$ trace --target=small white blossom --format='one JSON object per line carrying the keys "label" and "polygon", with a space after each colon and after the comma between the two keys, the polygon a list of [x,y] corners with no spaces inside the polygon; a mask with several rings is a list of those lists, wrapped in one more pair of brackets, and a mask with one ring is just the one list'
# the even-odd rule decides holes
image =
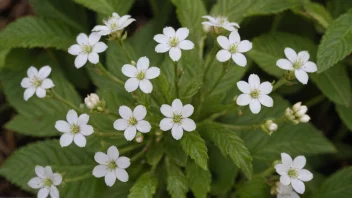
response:
{"label": "small white blossom", "polygon": [[93,93],[89,94],[85,99],[85,101],[84,99],[86,105],[88,109],[94,109],[99,103],[100,102],[99,97],[97,94]]}
{"label": "small white blossom", "polygon": [[190,132],[194,131],[196,129],[196,125],[194,121],[193,120],[189,118],[193,113],[194,112],[194,108],[192,105],[188,104],[183,106],[183,105],[181,101],[182,100],[176,99],[172,102],[172,106],[166,105],[167,104],[162,105],[160,109],[162,114],[167,117],[163,119],[162,119],[159,126],[161,130],[166,131],[171,130],[172,135],[174,139],[178,140],[182,138],[183,134],[183,130]]}
{"label": "small white blossom", "polygon": [[285,112],[285,117],[289,120],[290,120],[295,124],[302,123],[306,123],[310,121],[310,117],[306,114],[308,110],[307,106],[301,105],[301,102],[299,102],[294,105],[293,106],[291,110],[291,108],[287,108]]}
{"label": "small white blossom", "polygon": [[313,174],[309,171],[302,168],[305,166],[306,162],[306,158],[303,156],[297,156],[293,161],[292,159],[289,155],[285,153],[281,153],[281,160],[282,164],[278,164],[274,166],[278,174],[280,174],[280,181],[283,185],[287,186],[291,184],[293,188],[297,193],[302,194],[303,194],[305,190],[305,186],[303,182],[305,182],[309,181],[313,178]]}
{"label": "small white blossom", "polygon": [[277,194],[277,198],[300,198],[298,194],[297,193],[293,191],[293,189],[291,185],[287,186],[284,185],[279,182],[278,181],[278,186],[276,190]]}
{"label": "small white blossom", "polygon": [[209,20],[207,21],[202,22],[203,25],[206,25],[214,27],[221,27],[229,31],[236,31],[236,28],[240,28],[238,24],[234,22],[229,22],[227,17],[220,16],[216,17],[212,17],[212,16],[207,15],[205,16],[201,17]]}
{"label": "small white blossom", "polygon": [[59,198],[59,192],[56,186],[60,185],[62,181],[62,177],[61,175],[57,173],[53,173],[53,172],[50,166],[46,166],[45,168],[41,166],[37,165],[35,168],[35,172],[37,176],[37,177],[32,178],[28,183],[29,186],[34,189],[39,189],[37,197],[40,198],[44,198],[48,197],[49,193],[51,198]]}
{"label": "small white blossom", "polygon": [[236,103],[241,106],[245,106],[249,104],[250,109],[252,113],[256,114],[260,112],[261,108],[261,104],[267,107],[272,107],[273,105],[273,99],[269,96],[267,95],[271,93],[273,87],[270,82],[266,82],[260,83],[260,80],[258,76],[254,74],[251,74],[248,79],[248,83],[244,81],[239,81],[237,84],[238,89],[243,93],[237,98]]}
{"label": "small white blossom", "polygon": [[310,61],[308,61],[310,57],[309,53],[306,51],[302,51],[297,54],[293,49],[287,47],[284,51],[287,58],[288,59],[279,59],[276,63],[276,65],[282,69],[286,70],[293,71],[297,79],[303,84],[307,84],[309,78],[307,72],[309,73],[316,72],[317,68],[316,64]]}
{"label": "small white blossom", "polygon": [[186,28],[180,28],[176,31],[171,27],[165,27],[163,30],[163,34],[158,34],[154,36],[154,40],[159,43],[154,50],[158,53],[164,53],[168,51],[169,51],[169,55],[172,60],[174,61],[178,61],[181,57],[181,49],[184,50],[190,50],[194,48],[194,43],[188,40],[184,40],[188,37],[190,31]]}
{"label": "small white blossom", "polygon": [[239,33],[236,31],[232,31],[229,36],[229,38],[228,38],[224,36],[218,36],[217,39],[218,44],[223,48],[223,49],[218,52],[216,56],[217,60],[221,62],[225,62],[229,60],[232,56],[232,60],[238,65],[243,67],[247,65],[247,60],[245,56],[241,53],[247,52],[252,49],[252,44],[250,41],[246,40],[241,41]]}
{"label": "small white blossom", "polygon": [[114,12],[111,17],[107,20],[103,20],[104,25],[98,25],[94,27],[92,31],[97,33],[102,36],[108,35],[117,31],[123,30],[125,28],[134,21],[136,20],[129,15],[125,15],[121,17],[116,13]]}
{"label": "small white blossom", "polygon": [[94,131],[93,127],[90,125],[88,125],[89,117],[90,116],[86,114],[82,114],[78,117],[76,111],[72,109],[73,110],[69,110],[66,117],[67,121],[60,120],[56,122],[55,127],[58,131],[63,133],[63,134],[60,139],[60,144],[63,148],[69,145],[74,141],[77,146],[81,147],[85,147],[86,143],[86,139],[85,136],[87,136],[91,135]]}
{"label": "small white blossom", "polygon": [[105,177],[105,181],[106,185],[110,187],[115,183],[116,179],[116,178],[122,182],[127,182],[129,178],[129,176],[125,169],[129,167],[130,165],[130,159],[124,156],[119,157],[119,153],[118,149],[114,146],[110,146],[107,151],[107,154],[106,154],[102,152],[97,152],[94,157],[95,161],[100,164],[93,169],[93,175],[98,178]]}
{"label": "small white blossom", "polygon": [[121,106],[119,109],[119,113],[122,118],[123,119],[117,119],[114,123],[113,125],[116,130],[124,130],[124,135],[126,139],[126,140],[131,141],[136,135],[138,129],[138,131],[143,133],[147,133],[151,130],[151,126],[149,122],[142,119],[146,118],[145,117],[147,113],[146,109],[143,105],[139,105],[132,111],[130,108],[126,106]]}
{"label": "small white blossom", "polygon": [[24,100],[26,101],[36,93],[37,97],[42,98],[46,97],[46,89],[49,89],[55,86],[52,80],[48,78],[51,72],[51,67],[49,66],[44,66],[38,71],[35,67],[31,66],[27,71],[27,73],[28,77],[23,78],[21,82],[21,86],[26,89],[24,93]]}
{"label": "small white blossom", "polygon": [[71,46],[68,50],[69,53],[76,56],[75,63],[76,68],[80,68],[84,65],[86,64],[87,60],[93,64],[97,64],[99,61],[99,57],[98,53],[102,53],[103,52],[107,49],[107,45],[104,43],[99,41],[101,37],[99,34],[95,33],[91,33],[88,38],[87,34],[81,33],[77,36],[76,40],[78,44],[75,44]]}
{"label": "small white blossom", "polygon": [[153,86],[150,80],[156,78],[160,75],[160,69],[156,67],[153,66],[149,68],[150,62],[148,58],[146,57],[141,57],[137,62],[137,67],[134,66],[129,64],[125,64],[122,68],[122,73],[126,76],[131,78],[126,81],[125,86],[126,91],[131,92],[135,91],[138,87],[145,93],[147,93],[147,94],[152,92]]}

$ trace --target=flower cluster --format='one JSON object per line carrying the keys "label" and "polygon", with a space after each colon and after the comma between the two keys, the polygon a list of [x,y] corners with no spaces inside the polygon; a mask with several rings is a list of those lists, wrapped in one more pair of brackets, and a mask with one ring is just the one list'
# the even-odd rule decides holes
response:
{"label": "flower cluster", "polygon": [[34,189],[40,189],[38,193],[38,198],[46,198],[50,193],[50,197],[55,198],[59,198],[59,192],[56,186],[60,185],[62,182],[62,178],[61,174],[57,173],[53,173],[53,172],[50,166],[43,167],[38,165],[35,168],[35,172],[37,176],[37,177],[32,178],[28,183],[29,186]]}
{"label": "flower cluster", "polygon": [[293,124],[297,124],[301,122],[301,123],[305,123],[309,122],[310,118],[306,113],[308,110],[307,106],[301,105],[301,102],[299,102],[294,105],[293,106],[291,110],[291,108],[287,108],[285,112],[285,116],[288,120],[292,121]]}

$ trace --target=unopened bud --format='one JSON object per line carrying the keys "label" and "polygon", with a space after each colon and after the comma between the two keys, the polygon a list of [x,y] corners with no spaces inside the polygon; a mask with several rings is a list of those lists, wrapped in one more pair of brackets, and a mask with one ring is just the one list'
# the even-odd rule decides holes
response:
{"label": "unopened bud", "polygon": [[206,33],[210,32],[211,28],[211,26],[205,24],[201,25],[203,26],[203,31]]}
{"label": "unopened bud", "polygon": [[136,139],[135,139],[137,143],[142,143],[144,139],[144,137],[142,133],[138,132],[136,136]]}
{"label": "unopened bud", "polygon": [[99,98],[99,96],[97,94],[93,93],[89,95],[84,99],[86,100],[84,100],[87,107],[87,108],[92,109],[94,109],[96,105],[98,105],[100,101]]}
{"label": "unopened bud", "polygon": [[132,60],[131,62],[131,66],[132,65],[136,66],[136,62]]}
{"label": "unopened bud", "polygon": [[306,113],[308,109],[306,106],[301,106],[301,108],[294,114],[298,117],[301,117],[306,114]]}
{"label": "unopened bud", "polygon": [[294,112],[299,111],[301,107],[301,102],[296,102],[298,103],[294,104],[292,108]]}
{"label": "unopened bud", "polygon": [[276,131],[278,127],[276,123],[271,123],[273,124],[270,124],[268,128],[270,131],[275,132]]}
{"label": "unopened bud", "polygon": [[294,125],[301,123],[297,120],[293,120],[292,122],[294,123],[292,124],[296,124]]}
{"label": "unopened bud", "polygon": [[310,121],[310,117],[308,115],[304,115],[300,118],[300,122],[305,123],[309,122]]}

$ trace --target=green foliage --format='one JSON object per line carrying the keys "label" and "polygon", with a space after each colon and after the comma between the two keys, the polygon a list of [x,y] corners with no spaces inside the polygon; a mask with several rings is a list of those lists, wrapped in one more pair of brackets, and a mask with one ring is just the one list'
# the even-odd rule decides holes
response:
{"label": "green foliage", "polygon": [[352,11],[350,11],[343,15],[342,15],[331,24],[324,35],[322,40],[318,48],[317,59],[318,73],[320,73],[335,65],[338,62],[343,59],[352,52],[352,32],[351,28],[350,23],[352,19]]}
{"label": "green foliage", "polygon": [[330,12],[327,11],[325,7],[320,4],[308,1],[303,4],[303,6],[302,10],[297,9],[301,14],[318,22],[322,27],[327,28],[333,21],[333,19],[330,13]]}
{"label": "green foliage", "polygon": [[202,168],[202,169],[207,170],[207,161],[208,157],[207,152],[207,148],[205,144],[205,142],[196,131],[189,133],[185,133],[183,137],[180,142],[183,150],[194,160],[196,164]]}
{"label": "green foliage", "polygon": [[188,190],[188,182],[186,177],[179,167],[175,164],[171,162],[166,158],[165,163],[166,163],[167,179],[167,190],[171,196],[173,198],[186,198],[186,194]]}
{"label": "green foliage", "polygon": [[129,10],[132,5],[133,5],[134,1],[134,0],[127,1],[121,0],[73,0],[73,1],[82,5],[90,9],[105,15],[108,16],[109,16],[114,12],[120,13],[119,14],[120,16],[126,14]]}
{"label": "green foliage", "polygon": [[208,193],[210,190],[211,180],[211,176],[210,172],[199,167],[197,164],[193,163],[188,163],[186,167],[186,174],[189,184],[189,186],[191,190],[196,198],[206,198]]}
{"label": "green foliage", "polygon": [[139,197],[148,198],[152,198],[155,193],[157,185],[157,180],[155,176],[152,173],[148,172],[146,173],[145,173],[141,176],[139,178],[130,190],[130,195],[129,193],[128,198],[141,198]]}
{"label": "green foliage", "polygon": [[258,197],[263,198],[267,198],[271,197],[270,194],[270,190],[269,186],[266,182],[266,179],[262,177],[256,177],[251,180],[239,185],[237,188],[236,195],[240,198],[256,198]]}
{"label": "green foliage", "polygon": [[352,106],[346,107],[347,106],[337,105],[336,108],[337,111],[339,116],[345,125],[351,130],[352,130]]}

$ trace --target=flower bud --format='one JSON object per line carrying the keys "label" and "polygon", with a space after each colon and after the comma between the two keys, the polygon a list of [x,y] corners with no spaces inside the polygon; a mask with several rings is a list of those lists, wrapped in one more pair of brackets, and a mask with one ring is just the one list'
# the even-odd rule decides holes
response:
{"label": "flower bud", "polygon": [[304,115],[300,118],[300,122],[305,123],[309,122],[310,121],[310,117],[309,116],[305,114],[306,115]]}
{"label": "flower bud", "polygon": [[85,98],[84,102],[85,101],[86,106],[90,109],[94,109],[96,105],[98,105],[100,101],[99,98],[99,96],[97,94],[93,93],[89,95]]}
{"label": "flower bud", "polygon": [[294,112],[299,111],[301,107],[301,102],[296,102],[298,103],[294,104],[292,108]]}
{"label": "flower bud", "polygon": [[303,117],[301,116],[305,115],[306,111],[307,113],[308,108],[305,106],[303,106],[299,109],[301,110],[299,110],[294,114],[298,117]]}
{"label": "flower bud", "polygon": [[268,128],[270,131],[275,132],[276,131],[278,127],[276,123],[273,123],[269,125]]}
{"label": "flower bud", "polygon": [[136,136],[136,139],[135,139],[137,143],[142,143],[144,139],[144,137],[142,133],[138,132]]}
{"label": "flower bud", "polygon": [[203,25],[203,31],[206,33],[210,32],[211,28],[211,26],[205,24],[205,26],[203,23],[202,27]]}

